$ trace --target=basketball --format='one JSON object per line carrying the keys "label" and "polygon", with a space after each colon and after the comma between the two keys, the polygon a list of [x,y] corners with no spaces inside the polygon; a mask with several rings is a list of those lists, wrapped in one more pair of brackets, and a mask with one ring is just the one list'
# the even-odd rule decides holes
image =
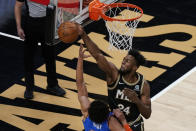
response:
{"label": "basketball", "polygon": [[78,36],[78,30],[76,25],[72,22],[66,22],[62,23],[58,29],[58,35],[60,40],[65,43],[71,43],[77,40]]}

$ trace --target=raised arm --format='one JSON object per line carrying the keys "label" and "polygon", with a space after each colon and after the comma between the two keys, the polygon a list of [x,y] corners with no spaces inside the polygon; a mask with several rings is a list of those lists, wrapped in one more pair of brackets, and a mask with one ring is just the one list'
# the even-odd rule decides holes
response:
{"label": "raised arm", "polygon": [[84,55],[85,49],[83,52],[83,48],[82,43],[80,46],[78,59],[76,73],[76,82],[78,93],[78,99],[80,103],[81,107],[82,114],[85,116],[83,117],[87,116],[88,110],[90,103],[89,99],[88,98],[88,94],[85,84],[83,76],[83,59],[89,56]]}
{"label": "raised arm", "polygon": [[20,2],[17,0],[16,0],[14,12],[15,12],[15,17],[17,29],[18,36],[22,39],[25,39],[25,35],[21,25],[21,15],[22,17],[21,13],[22,7],[24,3],[25,2]]}
{"label": "raised arm", "polygon": [[95,59],[100,69],[104,71],[106,73],[106,77],[108,84],[110,84],[114,82],[117,78],[118,74],[118,70],[115,65],[108,61],[107,60],[103,54],[101,52],[98,46],[91,40],[83,29],[80,25],[78,25],[79,33],[81,37],[86,45],[88,50],[90,53]]}

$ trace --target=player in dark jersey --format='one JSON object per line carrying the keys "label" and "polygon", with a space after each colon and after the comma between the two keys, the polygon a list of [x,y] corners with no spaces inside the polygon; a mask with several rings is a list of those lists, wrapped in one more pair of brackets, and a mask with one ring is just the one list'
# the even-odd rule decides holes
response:
{"label": "player in dark jersey", "polygon": [[145,59],[138,51],[133,49],[129,51],[127,55],[124,57],[120,70],[112,63],[108,61],[107,60],[101,52],[97,45],[91,40],[83,29],[79,24],[77,24],[78,26],[79,34],[83,40],[86,45],[88,50],[93,57],[95,58],[97,63],[101,70],[103,70],[106,74],[106,79],[108,87],[108,93],[109,103],[111,108],[120,108],[122,112],[123,111],[127,121],[128,121],[130,126],[133,130],[134,131],[143,131],[144,129],[143,118],[142,120],[141,114],[144,118],[148,119],[150,117],[151,113],[150,87],[148,83],[143,77],[142,75],[136,72],[140,65],[142,65],[145,63]]}
{"label": "player in dark jersey", "polygon": [[[98,100],[96,100],[91,103],[88,98],[88,94],[83,78],[83,59],[87,57],[89,57],[88,56],[84,54],[85,50],[83,52],[83,47],[81,43],[80,47],[78,60],[77,64],[76,77],[76,83],[78,91],[78,99],[80,103],[81,107],[81,111],[83,115],[83,123],[85,130],[86,131],[128,131],[132,131],[129,127],[124,115],[120,110],[116,109],[113,110],[113,114],[111,111],[110,113],[109,107],[107,104],[102,101]],[[113,116],[115,115],[118,119],[118,120]]]}

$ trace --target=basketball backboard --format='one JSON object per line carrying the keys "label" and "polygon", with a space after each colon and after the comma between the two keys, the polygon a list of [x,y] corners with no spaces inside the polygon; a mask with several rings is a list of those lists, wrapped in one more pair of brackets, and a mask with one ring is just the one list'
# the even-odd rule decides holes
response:
{"label": "basketball backboard", "polygon": [[[58,26],[59,28],[60,24],[66,21],[74,21],[84,26],[92,22],[91,21],[89,18],[88,5],[85,5],[83,4],[85,0],[57,0],[52,0],[56,6],[55,26],[55,37],[56,43],[58,40],[58,35],[57,30],[58,32]],[[124,0],[100,0],[101,3],[112,4],[110,3],[121,2]],[[86,0],[87,1],[93,1],[91,0]]]}

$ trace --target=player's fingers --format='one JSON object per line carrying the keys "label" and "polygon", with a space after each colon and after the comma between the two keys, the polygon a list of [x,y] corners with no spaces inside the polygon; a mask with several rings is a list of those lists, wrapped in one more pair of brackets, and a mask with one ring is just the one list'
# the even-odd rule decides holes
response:
{"label": "player's fingers", "polygon": [[87,58],[92,56],[90,55],[85,55],[84,53],[84,58]]}
{"label": "player's fingers", "polygon": [[113,112],[116,117],[117,115],[117,109],[113,109]]}
{"label": "player's fingers", "polygon": [[79,29],[83,27],[78,23],[76,22],[71,22],[74,23],[77,27]]}
{"label": "player's fingers", "polygon": [[83,49],[83,45],[81,43],[80,45],[80,51],[84,50]]}
{"label": "player's fingers", "polygon": [[126,92],[132,92],[133,90],[126,88],[125,87],[123,91]]}
{"label": "player's fingers", "polygon": [[126,93],[128,91],[127,88],[124,88],[123,91],[123,93]]}
{"label": "player's fingers", "polygon": [[87,49],[84,49],[83,52],[84,53]]}
{"label": "player's fingers", "polygon": [[116,110],[116,111],[120,112],[122,111],[118,108],[114,110]]}
{"label": "player's fingers", "polygon": [[123,92],[126,96],[129,96],[133,94],[133,91],[129,89],[124,89]]}
{"label": "player's fingers", "polygon": [[121,112],[121,111],[118,107],[117,109],[113,109],[113,112],[116,113]]}

